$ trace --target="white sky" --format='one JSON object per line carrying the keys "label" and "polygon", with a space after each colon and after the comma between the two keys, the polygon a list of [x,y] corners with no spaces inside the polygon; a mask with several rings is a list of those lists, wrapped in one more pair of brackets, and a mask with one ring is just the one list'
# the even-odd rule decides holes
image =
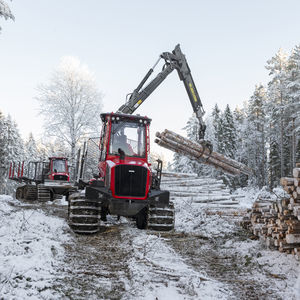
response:
{"label": "white sky", "polygon": [[[30,131],[38,138],[42,133],[42,120],[37,111],[38,105],[35,99],[37,85],[46,81],[62,56],[71,55],[76,56],[95,73],[99,89],[105,94],[104,107],[105,111],[115,111],[125,100],[125,95],[133,90],[156,60],[161,52],[172,51],[176,44],[180,42],[183,53],[185,53],[204,107],[208,115],[216,102],[223,109],[228,102],[233,109],[236,105],[240,105],[252,95],[255,84],[268,82],[268,74],[264,67],[266,63],[281,47],[289,52],[299,42],[300,32],[300,0],[254,0],[250,1],[230,0],[224,1],[180,0],[153,0],[149,1],[135,0],[122,1],[82,0],[14,0],[9,4],[16,19],[15,22],[0,19],[2,30],[0,37],[0,109],[6,114],[10,114],[16,121],[23,136],[27,137]],[[180,133],[192,111],[185,89],[176,72],[173,72],[136,112],[152,118],[152,141],[156,131],[161,131],[166,128]]]}

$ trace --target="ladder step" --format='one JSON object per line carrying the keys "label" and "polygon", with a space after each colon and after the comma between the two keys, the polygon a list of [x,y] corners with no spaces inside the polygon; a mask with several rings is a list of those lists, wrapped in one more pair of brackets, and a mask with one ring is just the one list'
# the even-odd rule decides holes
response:
{"label": "ladder step", "polygon": [[97,215],[80,215],[70,214],[69,217],[72,218],[70,217],[75,217],[79,218],[80,217],[89,218],[93,218],[97,219],[100,217]]}
{"label": "ladder step", "polygon": [[100,211],[102,209],[100,207],[96,207],[84,206],[70,206],[71,209],[85,209],[96,210]]}
{"label": "ladder step", "polygon": [[149,210],[150,212],[154,211],[153,212],[157,211],[161,211],[174,212],[174,209],[168,208],[151,208],[150,206]]}
{"label": "ladder step", "polygon": [[98,226],[98,223],[90,223],[92,224],[84,223],[86,224],[80,223],[75,223],[70,221],[69,224],[69,225],[78,226]]}
{"label": "ladder step", "polygon": [[152,219],[169,219],[173,220],[173,216],[149,216],[150,221]]}
{"label": "ladder step", "polygon": [[151,227],[149,226],[154,227],[173,227],[173,223],[169,224],[164,224],[152,223],[148,223],[148,227]]}

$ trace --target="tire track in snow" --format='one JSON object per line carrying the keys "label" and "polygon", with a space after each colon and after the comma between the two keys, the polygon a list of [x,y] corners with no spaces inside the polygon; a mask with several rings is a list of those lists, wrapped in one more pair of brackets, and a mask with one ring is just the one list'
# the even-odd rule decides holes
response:
{"label": "tire track in snow", "polygon": [[127,236],[133,241],[131,242],[133,254],[128,263],[131,278],[130,285],[133,288],[129,294],[130,299],[139,299],[143,298],[148,299],[215,299],[224,298],[224,292],[221,285],[217,281],[208,279],[204,272],[195,271],[192,267],[188,265],[180,255],[169,245],[168,238],[162,238],[159,234],[152,232],[140,231],[136,229],[122,231],[122,234]]}

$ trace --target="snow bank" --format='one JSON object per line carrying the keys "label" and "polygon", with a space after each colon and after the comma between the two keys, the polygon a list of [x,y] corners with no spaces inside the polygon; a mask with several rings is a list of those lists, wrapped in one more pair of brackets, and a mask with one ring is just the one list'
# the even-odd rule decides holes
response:
{"label": "snow bank", "polygon": [[52,283],[57,275],[55,269],[58,260],[63,256],[64,252],[61,243],[69,237],[63,232],[66,224],[63,220],[53,217],[46,216],[42,211],[30,209],[19,209],[8,204],[13,201],[12,197],[0,195],[0,251],[1,255],[0,260],[0,295],[5,299],[25,299],[23,298],[38,299],[52,297],[55,293],[51,288]]}

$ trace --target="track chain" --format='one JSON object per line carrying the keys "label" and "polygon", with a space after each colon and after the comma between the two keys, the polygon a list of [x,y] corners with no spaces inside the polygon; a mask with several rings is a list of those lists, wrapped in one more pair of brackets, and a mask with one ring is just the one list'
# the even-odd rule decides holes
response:
{"label": "track chain", "polygon": [[39,184],[37,189],[38,191],[37,190],[38,197],[38,201],[42,202],[46,202],[51,200],[51,193],[49,189],[45,187],[41,184]]}
{"label": "track chain", "polygon": [[24,194],[23,196],[24,192],[24,186],[20,186],[22,187],[18,187],[16,190],[16,199],[21,200],[25,199],[24,198]]}
{"label": "track chain", "polygon": [[28,184],[21,186],[16,189],[16,199],[21,200],[36,200],[37,198],[37,189],[35,185],[30,185]]}
{"label": "track chain", "polygon": [[150,206],[148,210],[148,229],[160,231],[169,231],[174,229],[174,222],[175,218],[174,205],[171,201],[168,206],[164,208],[154,207],[156,206]]}
{"label": "track chain", "polygon": [[79,193],[75,193],[70,195],[69,200],[68,219],[68,223],[70,227],[75,233],[86,234],[90,234],[95,233],[99,231],[99,219],[101,210],[100,203],[96,201],[89,200]]}

